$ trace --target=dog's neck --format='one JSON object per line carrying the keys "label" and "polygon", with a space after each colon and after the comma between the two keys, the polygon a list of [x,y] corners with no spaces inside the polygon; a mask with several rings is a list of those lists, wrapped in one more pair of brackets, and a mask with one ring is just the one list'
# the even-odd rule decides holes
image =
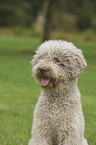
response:
{"label": "dog's neck", "polygon": [[[44,95],[45,96],[51,98],[49,97],[53,98],[57,98],[58,96],[61,97],[66,97],[70,99],[72,99],[72,97],[70,98],[68,97],[73,96],[70,94],[74,94],[74,96],[76,91],[79,95],[80,94],[78,88],[77,84],[78,82],[78,78],[77,78],[75,79],[74,79],[68,82],[68,85],[63,84],[65,83],[57,84],[60,86],[56,88],[55,88],[51,89],[53,88],[49,89],[43,89],[42,92]],[[55,89],[55,91],[53,90]]]}

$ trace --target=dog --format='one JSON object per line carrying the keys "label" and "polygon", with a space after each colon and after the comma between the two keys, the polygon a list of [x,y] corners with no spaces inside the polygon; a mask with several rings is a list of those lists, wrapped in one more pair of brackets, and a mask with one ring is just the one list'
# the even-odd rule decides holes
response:
{"label": "dog", "polygon": [[87,64],[83,56],[82,51],[74,46],[71,42],[67,42],[62,40],[51,40],[43,42],[37,50],[31,62],[33,66],[32,70],[34,78],[40,83],[42,89],[41,94],[38,100],[34,113],[33,122],[32,133],[32,137],[30,140],[28,145],[88,145],[87,141],[84,137],[84,119],[81,102],[80,100],[81,96],[77,85],[79,76],[83,71]]}

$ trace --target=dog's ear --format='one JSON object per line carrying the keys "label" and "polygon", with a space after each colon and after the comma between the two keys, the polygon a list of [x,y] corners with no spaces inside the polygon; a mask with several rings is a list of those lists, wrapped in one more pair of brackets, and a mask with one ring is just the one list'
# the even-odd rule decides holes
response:
{"label": "dog's ear", "polygon": [[33,58],[30,62],[32,65],[33,67],[36,63],[36,60]]}
{"label": "dog's ear", "polygon": [[33,67],[36,63],[34,59],[33,58],[30,62],[30,63]]}
{"label": "dog's ear", "polygon": [[[81,54],[77,54],[77,56],[75,53],[75,62],[76,62],[74,67],[73,76],[73,77],[77,77],[81,74],[79,73],[82,73],[84,69],[87,65],[86,61],[83,56],[82,53]],[[74,64],[73,63],[73,65],[74,65]]]}
{"label": "dog's ear", "polygon": [[34,57],[33,58],[30,62],[32,65],[33,66],[37,64],[38,62],[38,55],[36,54],[32,56]]}
{"label": "dog's ear", "polygon": [[75,78],[79,76],[83,71],[84,69],[87,65],[86,61],[83,56],[82,52],[80,49],[79,53],[74,53],[71,57],[70,55],[69,60],[70,64],[68,68],[69,70],[70,77]]}
{"label": "dog's ear", "polygon": [[66,71],[70,78],[75,78],[79,76],[80,74],[81,73],[82,73],[84,69],[87,65],[86,61],[83,56],[82,51],[78,49],[76,49],[69,52],[69,53],[63,56],[63,61],[60,61],[60,63],[64,66],[64,70]]}

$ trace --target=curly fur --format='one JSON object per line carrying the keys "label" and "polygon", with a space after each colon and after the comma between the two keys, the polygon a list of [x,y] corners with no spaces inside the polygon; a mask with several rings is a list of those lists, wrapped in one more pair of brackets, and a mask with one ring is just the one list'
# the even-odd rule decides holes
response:
{"label": "curly fur", "polygon": [[[72,43],[69,43],[65,41],[59,40],[60,41],[55,40],[51,40],[43,43],[41,45],[37,50],[32,61],[33,68],[32,73],[33,71],[33,76],[41,83],[42,89],[41,94],[37,103],[34,113],[32,132],[32,137],[30,140],[28,145],[88,145],[86,139],[84,139],[84,120],[81,103],[80,98],[80,93],[77,86],[78,78],[78,77],[87,65],[81,50],[76,48]],[[42,86],[42,82],[41,81],[43,78],[43,82],[45,86]],[[41,71],[43,68],[43,72]]]}

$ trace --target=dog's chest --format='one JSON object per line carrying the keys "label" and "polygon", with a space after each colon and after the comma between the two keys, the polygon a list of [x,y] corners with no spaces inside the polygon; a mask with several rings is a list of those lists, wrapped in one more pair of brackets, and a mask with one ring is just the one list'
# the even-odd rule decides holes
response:
{"label": "dog's chest", "polygon": [[43,102],[42,107],[43,114],[45,119],[47,118],[51,120],[49,121],[51,121],[54,126],[54,124],[56,125],[60,125],[60,124],[64,125],[68,125],[68,122],[72,121],[71,119],[74,114],[74,104],[67,100],[63,98],[56,98],[56,100],[55,98],[53,102],[51,99],[51,102],[47,100],[46,102],[45,100],[46,103]]}

